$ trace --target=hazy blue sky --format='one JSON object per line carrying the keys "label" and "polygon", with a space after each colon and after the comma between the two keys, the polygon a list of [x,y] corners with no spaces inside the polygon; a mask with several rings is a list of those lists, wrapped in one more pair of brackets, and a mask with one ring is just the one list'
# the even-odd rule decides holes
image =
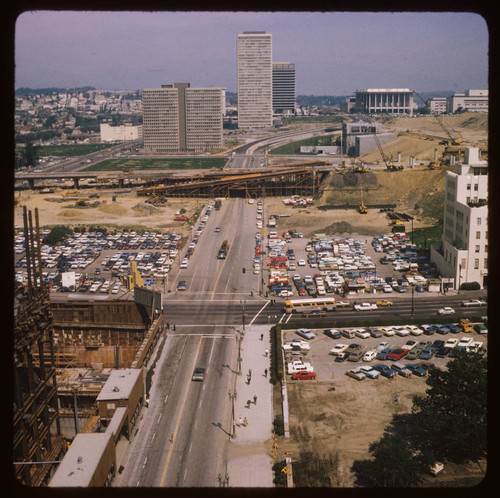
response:
{"label": "hazy blue sky", "polygon": [[273,35],[273,61],[296,63],[296,95],[348,95],[361,88],[409,88],[418,92],[445,90],[486,89],[488,84],[488,28],[484,18],[474,13],[419,13],[289,12],[150,12],[33,11],[20,14],[16,24],[15,55],[15,86],[36,88],[93,86],[99,89],[115,89],[134,90],[158,87],[164,83],[190,82],[192,86],[222,86],[233,92],[237,90],[236,35],[245,31],[265,31]]}

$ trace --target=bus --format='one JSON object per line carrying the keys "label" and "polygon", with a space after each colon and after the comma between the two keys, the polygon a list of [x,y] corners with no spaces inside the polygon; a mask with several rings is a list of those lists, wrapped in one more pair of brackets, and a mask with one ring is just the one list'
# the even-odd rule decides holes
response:
{"label": "bus", "polygon": [[324,297],[320,298],[303,299],[289,300],[285,301],[285,307],[284,309],[285,313],[309,313],[316,310],[321,311],[336,311],[336,303],[334,298],[327,298]]}

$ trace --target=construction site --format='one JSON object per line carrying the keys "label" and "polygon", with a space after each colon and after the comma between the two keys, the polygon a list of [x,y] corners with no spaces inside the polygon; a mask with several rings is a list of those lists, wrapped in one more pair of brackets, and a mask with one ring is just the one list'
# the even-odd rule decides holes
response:
{"label": "construction site", "polygon": [[[137,287],[132,300],[50,302],[48,289],[42,279],[41,245],[38,209],[35,210],[35,224],[31,212],[24,207],[23,217],[28,279],[28,286],[20,288],[14,297],[14,398],[13,449],[15,478],[27,486],[43,486],[49,482],[58,464],[62,467],[68,449],[87,446],[90,437],[113,442],[102,446],[101,454],[95,445],[91,457],[96,463],[97,475],[86,475],[83,485],[105,485],[116,471],[113,455],[114,445],[121,436],[129,437],[139,411],[147,397],[147,372],[152,360],[152,352],[165,332],[160,293]],[[135,380],[121,389],[115,377],[121,373]],[[106,398],[116,400],[106,404]]]}

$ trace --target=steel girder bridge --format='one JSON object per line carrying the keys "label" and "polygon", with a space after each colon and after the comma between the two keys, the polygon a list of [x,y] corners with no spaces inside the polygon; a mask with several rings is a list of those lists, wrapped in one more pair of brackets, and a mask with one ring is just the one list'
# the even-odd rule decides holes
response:
{"label": "steel girder bridge", "polygon": [[165,178],[163,184],[140,188],[136,191],[138,195],[157,197],[161,196],[170,197],[201,197],[205,198],[222,197],[228,198],[233,197],[253,198],[265,196],[289,196],[293,194],[313,196],[318,192],[319,185],[328,171],[316,168],[329,164],[322,162],[263,170],[234,173],[205,173],[188,178]]}

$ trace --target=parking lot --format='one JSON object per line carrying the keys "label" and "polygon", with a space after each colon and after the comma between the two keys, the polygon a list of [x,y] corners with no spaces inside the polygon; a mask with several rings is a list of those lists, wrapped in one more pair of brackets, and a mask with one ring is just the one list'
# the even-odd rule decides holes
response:
{"label": "parking lot", "polygon": [[[336,344],[344,344],[348,346],[352,344],[360,344],[363,352],[370,351],[380,352],[376,347],[383,342],[389,343],[383,348],[398,349],[409,341],[415,341],[417,345],[421,341],[432,343],[437,340],[445,341],[451,338],[459,340],[466,335],[474,341],[483,342],[482,347],[487,351],[487,334],[468,333],[460,332],[443,335],[436,333],[429,335],[422,334],[417,336],[411,334],[403,337],[398,335],[362,338],[358,337],[348,338],[344,337],[333,339],[324,333],[324,329],[311,329],[316,337],[308,342],[310,347],[309,351],[296,352],[293,358],[300,358],[306,363],[310,363],[317,375],[319,381],[333,380],[337,382],[357,382],[346,375],[346,371],[362,366],[372,366],[378,364],[383,364],[389,367],[395,362],[387,359],[381,360],[375,358],[369,361],[364,360],[336,362],[336,356],[329,353]],[[405,356],[396,362],[404,364],[413,364],[430,363],[441,369],[445,369],[447,363],[452,359],[448,356],[444,357],[438,357],[434,355],[431,359],[424,361],[418,358],[408,360]],[[305,341],[293,330],[283,330],[283,342],[298,340]],[[425,377],[420,377],[412,374],[411,378],[397,379],[412,382],[425,382]],[[380,375],[375,382],[391,382],[391,380]],[[373,380],[368,377],[361,382],[372,382]]]}

